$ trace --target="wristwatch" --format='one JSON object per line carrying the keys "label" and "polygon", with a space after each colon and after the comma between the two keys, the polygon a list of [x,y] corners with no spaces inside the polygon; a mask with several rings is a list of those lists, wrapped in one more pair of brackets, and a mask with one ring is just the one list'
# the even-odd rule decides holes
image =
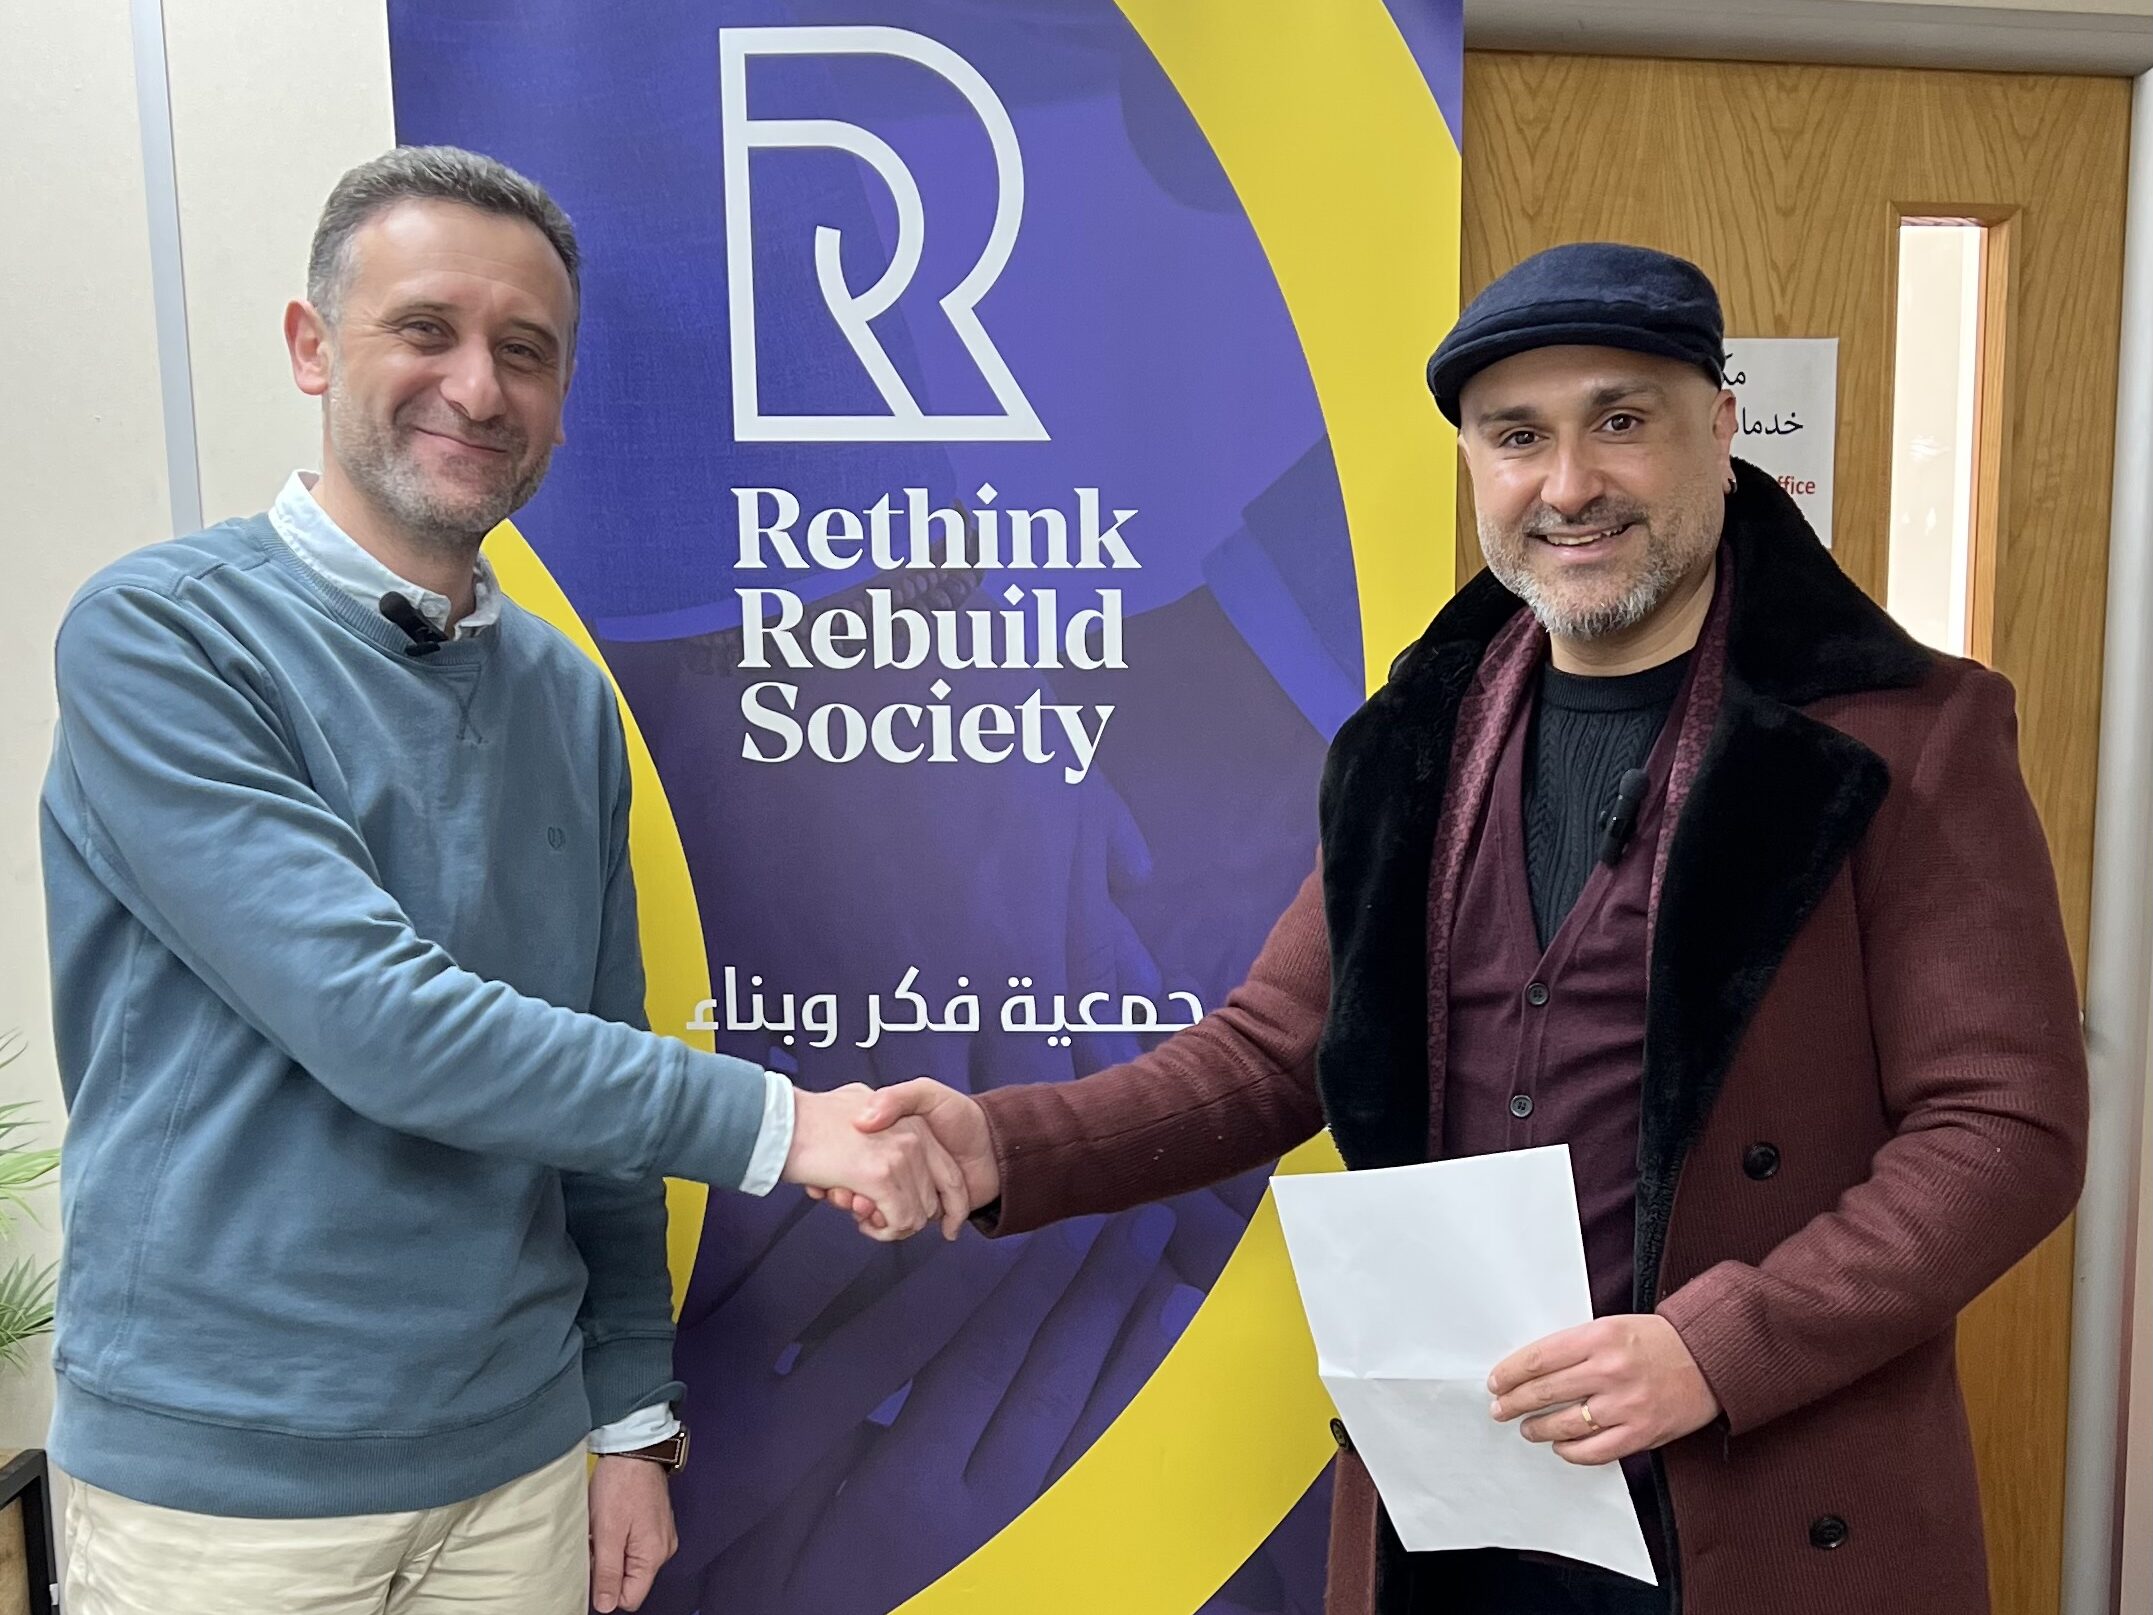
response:
{"label": "wristwatch", "polygon": [[673,1435],[658,1443],[613,1455],[645,1460],[660,1464],[670,1473],[677,1473],[685,1467],[689,1449],[689,1431],[683,1424]]}

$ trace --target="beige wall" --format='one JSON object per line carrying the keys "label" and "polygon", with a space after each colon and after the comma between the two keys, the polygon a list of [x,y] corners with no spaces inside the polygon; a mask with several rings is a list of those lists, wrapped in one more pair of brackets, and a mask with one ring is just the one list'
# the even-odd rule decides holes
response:
{"label": "beige wall", "polygon": [[2153,1610],[2153,1102],[2144,1109],[2139,1171],[2131,1320],[2125,1493],[2122,1532],[2122,1571],[2117,1608],[2120,1612]]}
{"label": "beige wall", "polygon": [[[2126,1293],[2122,1322],[2124,1414],[2121,1516],[2115,1610],[2137,1612],[2153,1609],[2153,1089],[2141,1071],[2134,1202],[2124,1242]],[[2153,422],[2153,383],[2146,378],[2153,365],[2153,264],[2143,261],[2143,246],[2153,238],[2153,124],[2153,72],[2138,79],[2135,91],[2131,194],[2133,251],[2138,255],[2127,297],[2133,312],[2126,319],[2123,392],[2119,398],[2118,518],[2135,524],[2141,544],[2153,526],[2153,479],[2146,427]],[[2145,649],[2126,643],[2109,653],[2120,662]],[[2142,894],[2152,876],[2140,868],[2131,872]],[[2081,1282],[2098,1282],[2100,1274],[2082,1274]]]}
{"label": "beige wall", "polygon": [[339,174],[394,144],[385,6],[376,0],[165,0],[175,164],[180,201],[204,516],[211,521],[264,508],[293,467],[318,465],[319,407],[293,388],[281,334],[282,310],[303,288],[306,253],[320,205]]}
{"label": "beige wall", "polygon": [[2153,0],[1619,0],[1465,0],[1467,42],[1477,48],[1794,62],[1845,62],[1974,69],[2134,75],[2153,68]]}
{"label": "beige wall", "polygon": [[[0,253],[0,330],[5,330],[7,384],[0,387],[0,483],[6,516],[0,539],[12,621],[0,648],[0,936],[0,1029],[19,1028],[29,1037],[26,1055],[0,1073],[0,1102],[32,1100],[56,1138],[61,1104],[52,1060],[36,834],[36,793],[49,747],[53,707],[49,660],[52,628],[75,587],[102,562],[165,532],[167,493],[145,203],[127,6],[111,4],[10,6],[0,55],[0,189],[7,215],[7,250]],[[27,1373],[0,1369],[0,1447],[41,1444],[50,1405],[50,1373],[41,1347]],[[0,1261],[25,1253],[48,1260],[57,1248],[57,1201],[49,1192],[38,1199],[44,1226],[22,1224],[0,1248]]]}
{"label": "beige wall", "polygon": [[1955,7],[2003,12],[2038,12],[2089,14],[2153,20],[2153,0],[1856,0],[1856,3],[1880,5],[1903,4]]}

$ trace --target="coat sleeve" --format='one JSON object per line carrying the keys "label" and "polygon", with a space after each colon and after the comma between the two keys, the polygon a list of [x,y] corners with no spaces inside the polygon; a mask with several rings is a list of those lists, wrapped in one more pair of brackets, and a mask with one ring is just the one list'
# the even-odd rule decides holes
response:
{"label": "coat sleeve", "polygon": [[1902,770],[1853,867],[1884,1111],[1894,1127],[1865,1180],[1757,1263],[1721,1262],[1665,1298],[1658,1310],[1675,1326],[1719,1398],[1729,1428],[1739,1434],[1853,1383],[1937,1332],[2071,1213],[2082,1183],[2089,1085],[2078,1000],[2048,849],[2019,768],[2012,692],[2001,676],[1968,667],[1957,673],[1912,767]]}
{"label": "coat sleeve", "polygon": [[1278,1157],[1314,1135],[1323,1125],[1313,1059],[1329,997],[1329,962],[1319,874],[1312,872],[1272,931],[1244,981],[1218,1010],[1136,1059],[1072,1082],[1005,1087],[982,1095],[1001,1175],[1002,1199],[982,1223],[996,1235],[1025,1231],[1074,1215],[1117,1211],[1224,1180]]}

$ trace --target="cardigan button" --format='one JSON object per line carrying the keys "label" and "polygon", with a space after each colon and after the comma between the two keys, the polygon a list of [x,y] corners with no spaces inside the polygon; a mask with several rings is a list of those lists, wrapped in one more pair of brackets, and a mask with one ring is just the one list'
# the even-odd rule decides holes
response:
{"label": "cardigan button", "polygon": [[1759,1142],[1751,1145],[1745,1150],[1742,1163],[1745,1174],[1754,1181],[1764,1181],[1774,1176],[1781,1166],[1781,1155],[1777,1147],[1769,1143]]}
{"label": "cardigan button", "polygon": [[1329,1423],[1329,1430],[1339,1450],[1350,1453],[1355,1450],[1346,1427],[1339,1418],[1333,1417]]}
{"label": "cardigan button", "polygon": [[1834,1515],[1826,1515],[1815,1520],[1810,1527],[1809,1538],[1812,1546],[1820,1550],[1828,1551],[1840,1548],[1848,1539],[1851,1530],[1843,1519]]}

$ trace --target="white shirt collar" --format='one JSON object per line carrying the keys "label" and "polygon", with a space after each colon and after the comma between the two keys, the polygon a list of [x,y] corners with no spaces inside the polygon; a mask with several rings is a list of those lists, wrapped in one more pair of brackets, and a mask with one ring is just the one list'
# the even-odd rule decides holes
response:
{"label": "white shirt collar", "polygon": [[[374,609],[386,592],[402,593],[435,629],[447,633],[452,604],[445,596],[397,575],[345,533],[312,496],[317,474],[295,470],[269,512],[269,520],[286,545],[323,581]],[[464,638],[496,624],[501,616],[501,595],[491,563],[481,554],[475,567],[475,608],[458,622],[451,638]]]}

